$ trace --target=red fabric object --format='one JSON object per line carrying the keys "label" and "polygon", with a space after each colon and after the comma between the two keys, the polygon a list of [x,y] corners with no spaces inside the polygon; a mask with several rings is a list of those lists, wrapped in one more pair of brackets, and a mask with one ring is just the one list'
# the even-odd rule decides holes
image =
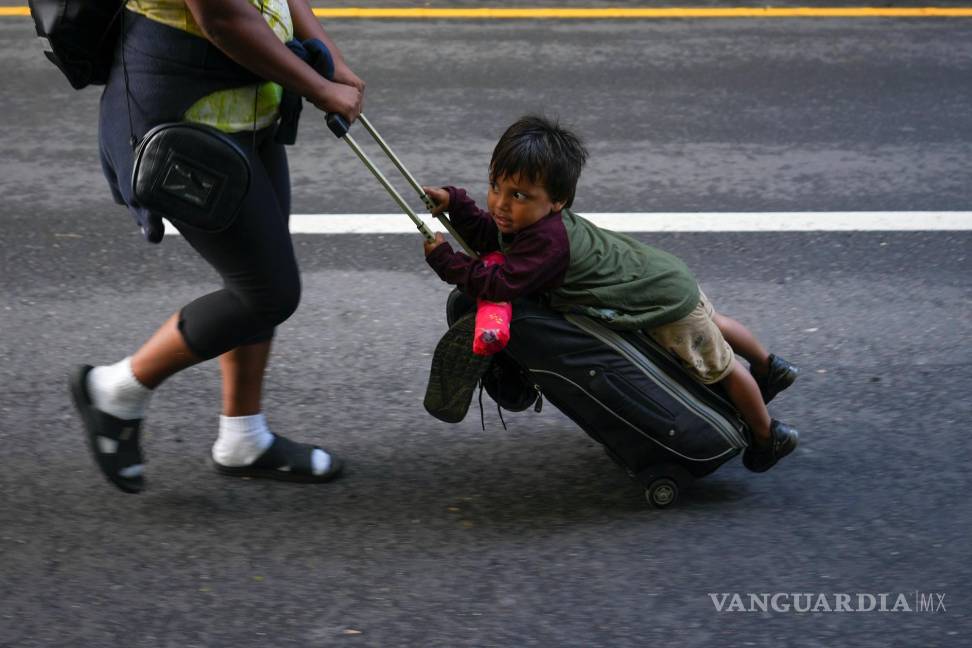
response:
{"label": "red fabric object", "polygon": [[[510,338],[510,324],[512,313],[512,305],[508,302],[494,302],[479,298],[477,302],[477,309],[476,322],[473,343],[473,352],[478,355],[485,356],[494,354],[504,349]],[[480,258],[486,266],[503,264],[504,260],[503,254],[497,251],[492,251]]]}

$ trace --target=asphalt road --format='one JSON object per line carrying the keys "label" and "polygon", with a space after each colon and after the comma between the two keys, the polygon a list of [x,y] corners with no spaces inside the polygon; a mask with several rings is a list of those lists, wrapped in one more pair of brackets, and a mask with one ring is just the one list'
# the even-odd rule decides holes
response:
{"label": "asphalt road", "polygon": [[[969,384],[972,374],[972,233],[638,234],[686,259],[719,309],[749,323],[770,348],[800,364],[805,374],[771,409],[801,430],[801,448],[770,473],[752,476],[735,460],[693,487],[673,510],[650,511],[639,489],[578,428],[551,408],[506,416],[505,431],[487,399],[484,432],[476,407],[455,427],[428,418],[421,405],[431,352],[443,330],[446,289],[423,263],[418,236],[296,236],[304,283],[302,308],[279,332],[267,383],[266,413],[274,430],[298,439],[318,442],[348,458],[348,475],[327,487],[223,479],[205,464],[219,414],[218,370],[212,362],[179,374],[158,390],[147,423],[148,492],[126,497],[103,481],[89,457],[67,395],[66,374],[76,362],[107,363],[130,353],[172,311],[218,284],[212,272],[176,236],[150,247],[108,195],[95,155],[97,90],[75,93],[33,47],[30,21],[0,21],[3,129],[0,133],[0,288],[0,646],[646,646],[965,646],[972,635]],[[970,202],[972,20],[747,20],[646,22],[334,22],[330,30],[368,86],[366,113],[422,182],[463,184],[482,196],[489,150],[506,123],[529,110],[558,115],[585,136],[593,153],[575,202],[579,211],[967,210]],[[395,206],[307,107],[298,144],[291,151],[295,212],[388,212]],[[915,593],[944,595],[934,612],[720,612],[708,593],[756,593],[861,594],[915,597]]]}

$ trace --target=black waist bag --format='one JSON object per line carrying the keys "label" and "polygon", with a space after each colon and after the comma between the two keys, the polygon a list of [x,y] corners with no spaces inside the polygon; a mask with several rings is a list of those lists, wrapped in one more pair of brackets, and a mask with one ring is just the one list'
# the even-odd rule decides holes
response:
{"label": "black waist bag", "polygon": [[139,204],[150,211],[177,223],[205,231],[216,232],[224,230],[232,224],[249,189],[251,172],[249,162],[240,147],[222,132],[214,128],[187,122],[161,124],[148,131],[137,146],[132,176],[133,193]]}

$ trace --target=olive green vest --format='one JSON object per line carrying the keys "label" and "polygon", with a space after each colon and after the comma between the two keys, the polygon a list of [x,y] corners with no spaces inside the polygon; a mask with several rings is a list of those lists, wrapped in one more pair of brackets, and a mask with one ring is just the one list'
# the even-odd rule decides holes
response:
{"label": "olive green vest", "polygon": [[578,313],[594,317],[615,329],[649,329],[686,317],[697,305],[700,298],[698,283],[683,261],[671,254],[640,242],[629,236],[600,228],[565,208],[561,213],[570,246],[570,263],[562,285],[549,293],[549,303],[555,310]]}

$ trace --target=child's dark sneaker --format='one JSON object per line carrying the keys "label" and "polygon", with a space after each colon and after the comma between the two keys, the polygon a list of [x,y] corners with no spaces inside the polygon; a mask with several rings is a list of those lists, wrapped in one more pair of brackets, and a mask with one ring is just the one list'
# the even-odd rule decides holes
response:
{"label": "child's dark sneaker", "polygon": [[768,363],[769,367],[767,373],[761,377],[753,374],[761,393],[764,403],[768,404],[777,394],[791,385],[798,377],[799,369],[781,357],[770,353]]}
{"label": "child's dark sneaker", "polygon": [[770,430],[770,441],[759,445],[755,442],[743,452],[743,463],[750,471],[760,473],[769,470],[781,459],[792,452],[798,445],[799,434],[797,430],[782,422],[774,419],[771,423]]}

